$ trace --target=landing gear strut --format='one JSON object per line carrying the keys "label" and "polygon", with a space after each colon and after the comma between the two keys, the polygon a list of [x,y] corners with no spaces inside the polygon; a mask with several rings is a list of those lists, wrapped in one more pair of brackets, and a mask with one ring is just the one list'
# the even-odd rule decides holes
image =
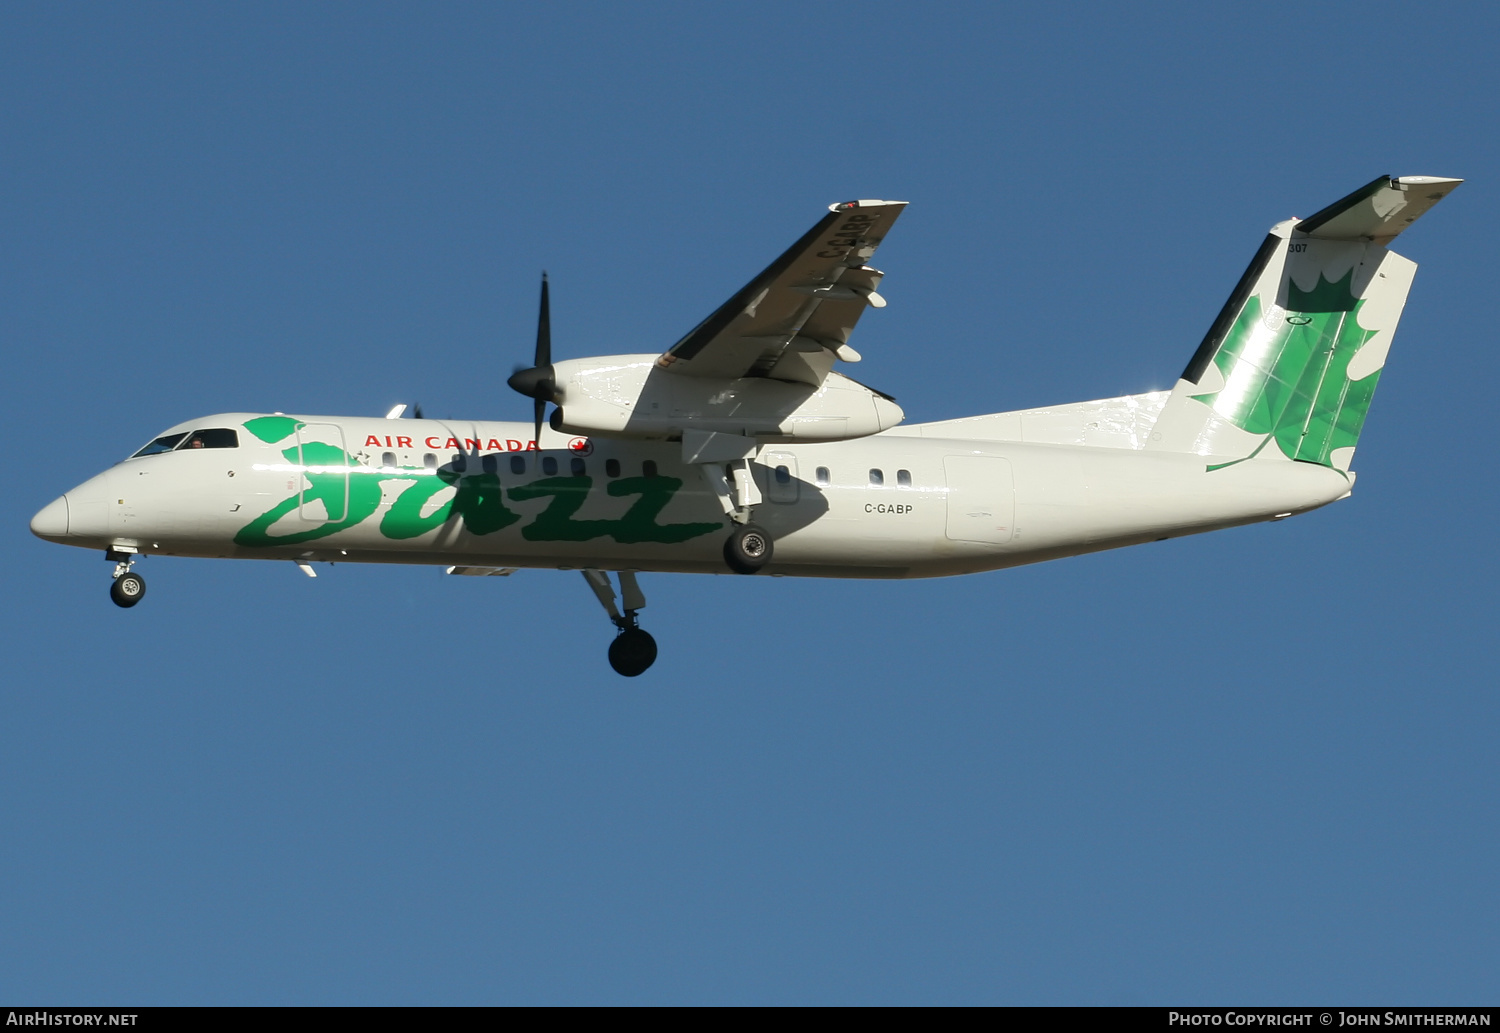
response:
{"label": "landing gear strut", "polygon": [[144,596],[147,587],[144,579],[130,570],[135,558],[135,554],[111,550],[106,553],[106,559],[117,561],[110,590],[110,597],[115,604],[123,608],[134,607]]}
{"label": "landing gear strut", "polygon": [[753,458],[744,457],[729,464],[729,477],[722,465],[716,463],[700,464],[710,488],[718,498],[725,513],[736,525],[724,545],[724,558],[730,569],[741,574],[755,574],[771,561],[773,553],[773,539],[765,529],[752,522],[755,508],[763,500],[753,475]]}
{"label": "landing gear strut", "polygon": [[654,638],[638,625],[637,612],[647,604],[632,571],[620,571],[618,575],[623,613],[616,606],[614,590],[607,573],[591,568],[583,571],[584,576],[618,631],[608,650],[609,663],[616,672],[627,677],[639,676],[654,663],[658,651]]}

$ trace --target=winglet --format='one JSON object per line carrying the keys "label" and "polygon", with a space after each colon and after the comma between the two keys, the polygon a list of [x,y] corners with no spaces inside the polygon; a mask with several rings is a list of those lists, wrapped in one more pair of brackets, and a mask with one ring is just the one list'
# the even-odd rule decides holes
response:
{"label": "winglet", "polygon": [[1350,241],[1368,239],[1385,246],[1461,183],[1460,179],[1425,176],[1390,177],[1383,176],[1296,224],[1294,231],[1314,238]]}

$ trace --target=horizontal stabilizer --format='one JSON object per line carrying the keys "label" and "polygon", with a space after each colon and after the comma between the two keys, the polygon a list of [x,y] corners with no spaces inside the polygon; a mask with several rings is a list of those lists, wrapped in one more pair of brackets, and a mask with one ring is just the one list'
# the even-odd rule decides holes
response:
{"label": "horizontal stabilizer", "polygon": [[1426,176],[1382,177],[1298,223],[1294,229],[1313,238],[1350,241],[1369,240],[1385,246],[1461,183],[1460,179]]}

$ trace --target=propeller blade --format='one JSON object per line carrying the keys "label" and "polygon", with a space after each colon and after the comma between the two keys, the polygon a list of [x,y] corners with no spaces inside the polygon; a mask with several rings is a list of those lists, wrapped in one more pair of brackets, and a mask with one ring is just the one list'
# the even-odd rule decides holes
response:
{"label": "propeller blade", "polygon": [[413,414],[414,418],[420,420],[424,418],[421,403],[416,403],[413,408]]}
{"label": "propeller blade", "polygon": [[550,310],[548,276],[543,270],[542,278],[538,324],[534,361],[533,366],[538,367],[550,365],[551,359]]}
{"label": "propeller blade", "polygon": [[555,372],[551,364],[550,303],[548,277],[544,270],[542,277],[537,333],[533,366],[529,368],[516,367],[506,382],[512,389],[534,399],[534,448],[540,449],[540,432],[545,416],[546,402],[557,400]]}
{"label": "propeller blade", "polygon": [[512,389],[534,399],[534,425],[533,448],[540,449],[540,432],[545,416],[546,402],[555,400],[556,388],[555,375],[551,362],[550,296],[547,273],[543,270],[536,340],[533,366],[525,369],[517,367],[506,382]]}

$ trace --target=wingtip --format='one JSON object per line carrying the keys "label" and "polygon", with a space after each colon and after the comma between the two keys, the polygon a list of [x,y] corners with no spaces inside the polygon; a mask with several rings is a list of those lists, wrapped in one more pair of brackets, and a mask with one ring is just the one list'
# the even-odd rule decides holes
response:
{"label": "wingtip", "polygon": [[860,199],[828,205],[829,211],[837,213],[862,208],[884,207],[891,206],[904,206],[910,202],[875,199]]}
{"label": "wingtip", "polygon": [[1416,175],[1410,176],[1392,177],[1396,182],[1410,186],[1442,186],[1455,187],[1463,183],[1463,179],[1457,178]]}

